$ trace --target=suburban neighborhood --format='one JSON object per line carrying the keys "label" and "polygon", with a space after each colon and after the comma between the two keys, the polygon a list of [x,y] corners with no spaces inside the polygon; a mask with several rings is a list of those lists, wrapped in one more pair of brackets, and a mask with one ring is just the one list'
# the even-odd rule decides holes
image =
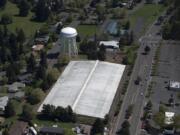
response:
{"label": "suburban neighborhood", "polygon": [[0,0],[0,135],[180,135],[180,23],[180,0]]}

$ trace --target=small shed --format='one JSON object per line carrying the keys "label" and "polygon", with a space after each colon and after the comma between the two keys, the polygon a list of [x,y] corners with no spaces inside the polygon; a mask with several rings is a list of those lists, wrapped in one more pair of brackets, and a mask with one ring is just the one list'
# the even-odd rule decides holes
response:
{"label": "small shed", "polygon": [[119,49],[119,42],[114,40],[110,41],[101,41],[99,42],[99,46],[103,45],[107,48],[105,49]]}

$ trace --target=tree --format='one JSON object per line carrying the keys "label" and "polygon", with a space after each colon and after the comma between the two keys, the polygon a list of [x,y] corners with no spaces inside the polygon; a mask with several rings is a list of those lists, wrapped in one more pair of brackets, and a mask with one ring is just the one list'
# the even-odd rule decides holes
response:
{"label": "tree", "polygon": [[2,133],[2,135],[9,135],[9,132],[7,128],[5,128]]}
{"label": "tree", "polygon": [[94,135],[98,133],[102,134],[104,131],[104,124],[102,120],[98,118],[97,118],[93,124],[92,127],[91,131],[91,135]]}
{"label": "tree", "polygon": [[12,101],[10,100],[5,108],[5,116],[7,117],[11,117],[15,115],[16,114],[15,109],[15,107]]}
{"label": "tree", "polygon": [[105,125],[107,125],[109,121],[109,119],[110,119],[108,114],[106,114],[103,122],[104,122]]}
{"label": "tree", "polygon": [[46,78],[46,68],[44,66],[40,65],[38,68],[37,72],[36,73],[36,79],[40,79],[45,80]]}
{"label": "tree", "polygon": [[26,37],[24,32],[23,29],[19,29],[18,31],[17,29],[17,40],[21,45],[24,41],[25,42]]}
{"label": "tree", "polygon": [[146,106],[147,110],[151,110],[152,106],[152,104],[151,100],[149,100]]}
{"label": "tree", "polygon": [[47,104],[48,105],[43,105],[42,114],[44,117],[45,118],[50,119],[50,120],[54,118],[54,116],[55,106]]}
{"label": "tree", "polygon": [[47,56],[45,51],[41,51],[40,58],[40,65],[46,68],[47,68]]}
{"label": "tree", "polygon": [[165,126],[164,125],[165,115],[165,113],[161,112],[159,112],[155,114],[153,118],[154,122],[161,127]]}
{"label": "tree", "polygon": [[126,120],[122,123],[121,128],[117,133],[119,135],[130,135],[130,133],[129,129],[130,125],[128,121]]}
{"label": "tree", "polygon": [[27,0],[21,0],[19,4],[19,15],[24,17],[28,15],[30,7],[30,6]]}
{"label": "tree", "polygon": [[48,70],[47,73],[47,81],[49,85],[52,85],[58,78],[60,73],[59,72],[57,68],[52,68]]}
{"label": "tree", "polygon": [[129,30],[130,26],[130,21],[129,20],[125,23],[124,28],[127,30]]}
{"label": "tree", "polygon": [[0,8],[6,7],[5,6],[7,2],[7,0],[0,0]]}
{"label": "tree", "polygon": [[1,24],[8,25],[6,24],[11,24],[13,22],[12,17],[11,15],[7,14],[3,14],[1,18]]}
{"label": "tree", "polygon": [[22,119],[29,121],[33,119],[35,115],[34,110],[33,112],[33,107],[31,105],[27,104],[26,103],[23,107],[22,114],[21,115]]}
{"label": "tree", "polygon": [[173,124],[176,129],[179,129],[180,127],[180,115],[176,115],[176,117],[175,115],[173,119],[174,123],[175,124]]}
{"label": "tree", "polygon": [[126,56],[124,56],[122,60],[122,64],[127,65],[128,65],[128,57]]}
{"label": "tree", "polygon": [[63,55],[65,56],[59,56],[58,60],[58,64],[61,66],[65,65],[69,63],[70,59],[67,55]]}
{"label": "tree", "polygon": [[149,53],[150,49],[150,47],[149,46],[145,46],[144,50],[146,54]]}
{"label": "tree", "polygon": [[27,71],[33,73],[35,71],[36,67],[36,61],[33,54],[31,54],[27,61]]}
{"label": "tree", "polygon": [[39,103],[42,99],[44,95],[44,92],[40,89],[39,88],[35,89],[33,91],[33,89],[26,91],[27,101],[31,104],[33,105]]}
{"label": "tree", "polygon": [[36,20],[38,21],[42,21],[42,22],[47,20],[49,16],[50,12],[49,8],[48,7],[48,3],[47,5],[46,1],[42,0],[38,0],[38,1],[35,8],[35,12]]}
{"label": "tree", "polygon": [[6,74],[9,82],[14,82],[17,78],[16,79],[16,74],[14,69],[12,65],[13,64],[9,64],[9,65],[6,69]]}
{"label": "tree", "polygon": [[99,49],[98,54],[98,59],[104,61],[106,58],[106,47],[102,44]]}
{"label": "tree", "polygon": [[154,0],[146,0],[147,5],[148,4],[152,4]]}
{"label": "tree", "polygon": [[168,102],[170,105],[174,103],[174,98],[172,97],[170,97],[168,101]]}

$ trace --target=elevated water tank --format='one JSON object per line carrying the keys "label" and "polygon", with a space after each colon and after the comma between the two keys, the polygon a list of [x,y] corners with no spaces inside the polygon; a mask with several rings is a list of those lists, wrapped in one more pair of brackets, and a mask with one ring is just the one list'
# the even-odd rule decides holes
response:
{"label": "elevated water tank", "polygon": [[60,35],[61,49],[60,53],[61,51],[61,55],[68,55],[70,58],[78,55],[78,51],[76,43],[76,39],[77,33],[76,29],[75,29],[71,27],[66,27],[62,29]]}

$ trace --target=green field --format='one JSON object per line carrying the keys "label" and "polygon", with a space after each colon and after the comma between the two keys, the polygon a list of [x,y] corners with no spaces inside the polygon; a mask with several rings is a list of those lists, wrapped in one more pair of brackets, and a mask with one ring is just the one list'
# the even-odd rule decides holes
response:
{"label": "green field", "polygon": [[139,46],[135,45],[130,45],[132,46],[126,46],[123,48],[123,52],[127,55],[127,58],[128,64],[133,65],[135,61],[136,57],[136,52]]}
{"label": "green field", "polygon": [[97,31],[98,33],[98,26],[96,25],[78,25],[77,28],[78,33],[83,36],[93,36]]}
{"label": "green field", "polygon": [[31,17],[32,19],[33,14],[31,11],[27,17],[22,17],[18,16],[19,9],[18,9],[16,5],[10,2],[7,2],[5,9],[0,11],[0,16],[5,13],[12,15],[13,19],[13,23],[8,25],[8,28],[13,31],[15,31],[17,27],[18,28],[22,28],[24,31],[27,37],[29,37],[33,35],[35,31],[41,27],[44,23],[34,22],[30,21]]}
{"label": "green field", "polygon": [[137,20],[137,19],[141,17],[143,20],[144,29],[155,21],[155,19],[167,8],[161,4],[145,4],[145,5],[141,7],[131,14],[129,17],[131,24],[132,29],[136,24]]}

